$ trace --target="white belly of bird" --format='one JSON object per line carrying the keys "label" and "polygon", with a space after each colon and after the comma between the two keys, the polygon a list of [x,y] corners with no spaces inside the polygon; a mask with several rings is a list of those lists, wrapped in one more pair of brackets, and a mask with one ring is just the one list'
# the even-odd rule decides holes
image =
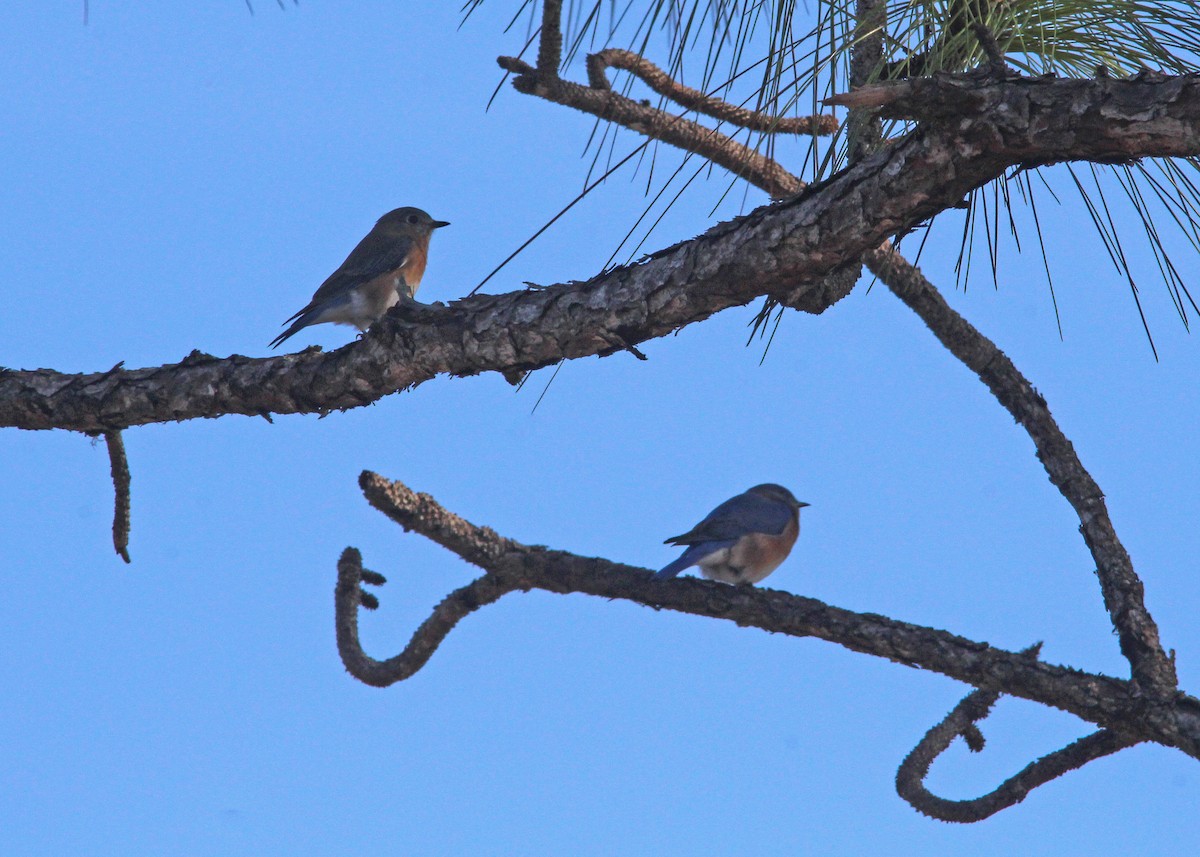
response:
{"label": "white belly of bird", "polygon": [[697,564],[705,578],[729,584],[755,584],[769,576],[782,562],[787,553],[782,554],[778,560],[755,563],[751,562],[743,545],[721,549],[706,557]]}
{"label": "white belly of bird", "polygon": [[384,312],[396,305],[399,301],[399,289],[403,279],[397,275],[393,280],[393,288],[389,293],[385,303]]}

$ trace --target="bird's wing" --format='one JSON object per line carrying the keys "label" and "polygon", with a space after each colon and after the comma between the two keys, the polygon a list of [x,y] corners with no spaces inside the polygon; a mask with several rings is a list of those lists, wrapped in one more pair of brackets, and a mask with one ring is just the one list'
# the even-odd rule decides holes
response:
{"label": "bird's wing", "polygon": [[372,232],[362,239],[338,269],[326,279],[313,295],[312,306],[338,296],[347,290],[395,270],[404,264],[412,251],[414,243],[412,236],[383,235]]}
{"label": "bird's wing", "polygon": [[783,531],[792,515],[791,509],[785,504],[770,500],[754,494],[745,493],[726,501],[717,507],[703,520],[691,530],[681,535],[670,538],[665,542],[680,545],[711,541],[735,540],[748,533],[766,533],[774,535]]}

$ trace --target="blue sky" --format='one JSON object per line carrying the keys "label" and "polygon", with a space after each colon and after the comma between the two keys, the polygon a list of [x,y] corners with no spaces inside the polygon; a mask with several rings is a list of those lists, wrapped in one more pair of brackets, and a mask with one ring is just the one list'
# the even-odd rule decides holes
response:
{"label": "blue sky", "polygon": [[[893,793],[894,769],[920,736],[967,692],[955,682],[834,647],[581,596],[513,595],[467,619],[414,679],[381,691],[348,678],[334,651],[332,601],[336,556],[350,544],[390,580],[362,632],[373,655],[393,655],[436,601],[474,575],[463,562],[371,511],[357,491],[357,473],[369,468],[434,495],[450,509],[517,539],[656,569],[675,555],[661,540],[692,525],[718,502],[760,481],[780,481],[809,503],[798,548],[767,585],[1016,648],[1044,639],[1047,661],[1125,675],[1076,521],[1035,460],[1029,439],[895,298],[866,282],[821,317],[787,314],[769,354],[744,346],[751,306],[645,345],[646,363],[625,354],[566,365],[533,415],[546,371],[517,393],[497,376],[437,381],[351,413],[148,426],[125,433],[133,476],[132,567],[110,550],[111,488],[104,446],[72,433],[0,432],[0,544],[4,559],[0,662],[0,837],[11,855],[470,854],[1153,854],[1199,846],[1200,777],[1194,760],[1160,747],[1137,747],[1072,774],[985,823],[957,828],[922,818]],[[257,355],[383,211],[414,204],[453,224],[436,235],[420,298],[447,301],[465,293],[582,188],[589,119],[505,88],[487,113],[499,54],[519,51],[524,32],[502,33],[515,4],[490,1],[463,26],[454,4],[254,4],[208,4],[94,3],[85,28],[80,4],[8,4],[0,12],[7,43],[0,61],[0,242],[8,303],[0,318],[1,366],[86,371],[176,362],[192,350]],[[1150,257],[1130,246],[1161,360],[1153,360],[1130,296],[1077,202],[1041,205],[1065,337],[1061,340],[1031,232],[1020,256],[1008,241],[999,289],[981,275],[964,291],[951,288],[962,214],[948,213],[920,260],[953,304],[1001,346],[1041,391],[1104,491],[1186,689],[1200,689],[1197,459],[1198,345],[1176,317]],[[644,205],[645,174],[618,173],[487,285],[495,291],[588,277],[604,264]],[[945,796],[969,797],[1089,729],[1071,717],[1008,699],[984,725],[988,749],[972,757],[959,745],[937,763],[929,782]],[[648,241],[649,249],[694,235],[743,206],[720,177],[692,188]],[[341,346],[352,334],[326,324],[287,344]],[[1177,244],[1183,278],[1195,283],[1197,259]]]}

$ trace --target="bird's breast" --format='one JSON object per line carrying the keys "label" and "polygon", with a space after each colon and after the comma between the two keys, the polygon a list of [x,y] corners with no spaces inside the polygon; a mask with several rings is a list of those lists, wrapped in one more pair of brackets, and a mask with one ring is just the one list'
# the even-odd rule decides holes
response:
{"label": "bird's breast", "polygon": [[402,289],[407,285],[408,296],[413,298],[421,282],[427,263],[427,249],[418,242],[412,249],[405,260],[396,273],[403,280],[397,284],[397,288]]}
{"label": "bird's breast", "polygon": [[711,579],[734,584],[757,583],[769,576],[788,556],[797,539],[799,531],[798,519],[794,516],[779,534],[761,533],[750,533],[743,536],[731,547],[712,555],[699,563],[702,573]]}

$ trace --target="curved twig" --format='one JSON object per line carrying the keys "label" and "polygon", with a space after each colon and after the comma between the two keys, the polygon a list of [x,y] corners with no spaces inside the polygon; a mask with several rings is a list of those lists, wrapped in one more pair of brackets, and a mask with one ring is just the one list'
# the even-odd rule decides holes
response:
{"label": "curved twig", "polygon": [[699,154],[737,176],[767,187],[772,197],[781,198],[795,194],[804,186],[800,179],[769,158],[719,131],[628,98],[608,89],[600,89],[547,75],[518,58],[502,56],[497,59],[498,66],[513,74],[512,85],[517,91],[567,106],[634,130],[644,135]]}
{"label": "curved twig", "polygon": [[385,687],[410,677],[423,667],[445,638],[461,619],[484,606],[494,602],[517,587],[507,584],[495,575],[486,575],[453,592],[435,607],[430,617],[423,622],[400,654],[383,661],[373,659],[362,649],[358,632],[358,609],[370,605],[369,594],[362,592],[361,585],[367,572],[362,566],[361,554],[356,548],[346,548],[338,561],[338,580],[335,592],[335,619],[338,651],[345,667],[351,675],[370,686]]}
{"label": "curved twig", "polygon": [[595,89],[608,91],[612,89],[605,72],[607,68],[618,68],[634,74],[655,92],[688,109],[724,122],[754,131],[769,133],[827,136],[836,133],[840,125],[836,117],[828,114],[799,117],[783,117],[746,109],[677,82],[658,66],[640,55],[628,50],[617,48],[608,48],[587,56],[587,73],[590,86]]}
{"label": "curved twig", "polygon": [[[472,593],[471,598],[535,588],[560,594],[580,593],[718,619],[798,637],[813,637],[909,666],[931,670],[988,691],[1004,693],[1062,709],[1099,725],[1170,746],[1200,759],[1200,702],[1181,694],[1169,701],[1147,699],[1128,681],[1033,661],[1026,655],[999,649],[932,628],[837,608],[813,599],[774,590],[732,586],[691,579],[656,581],[649,570],[521,543],[471,523],[445,509],[431,497],[367,471],[359,479],[369,503],[409,530],[420,533],[489,573],[473,586],[496,588]],[[346,589],[344,599],[350,599],[354,590]],[[344,586],[358,585],[353,577]]]}
{"label": "curved twig", "polygon": [[918,811],[937,820],[960,823],[977,822],[1022,801],[1034,789],[1090,762],[1142,742],[1141,738],[1133,738],[1108,729],[1099,730],[1035,761],[985,795],[969,800],[950,800],[935,795],[926,788],[924,781],[934,760],[949,747],[956,737],[963,736],[973,753],[982,750],[982,737],[975,724],[987,716],[1000,695],[996,692],[977,690],[968,695],[939,723],[931,728],[901,764],[896,777],[896,792]]}

